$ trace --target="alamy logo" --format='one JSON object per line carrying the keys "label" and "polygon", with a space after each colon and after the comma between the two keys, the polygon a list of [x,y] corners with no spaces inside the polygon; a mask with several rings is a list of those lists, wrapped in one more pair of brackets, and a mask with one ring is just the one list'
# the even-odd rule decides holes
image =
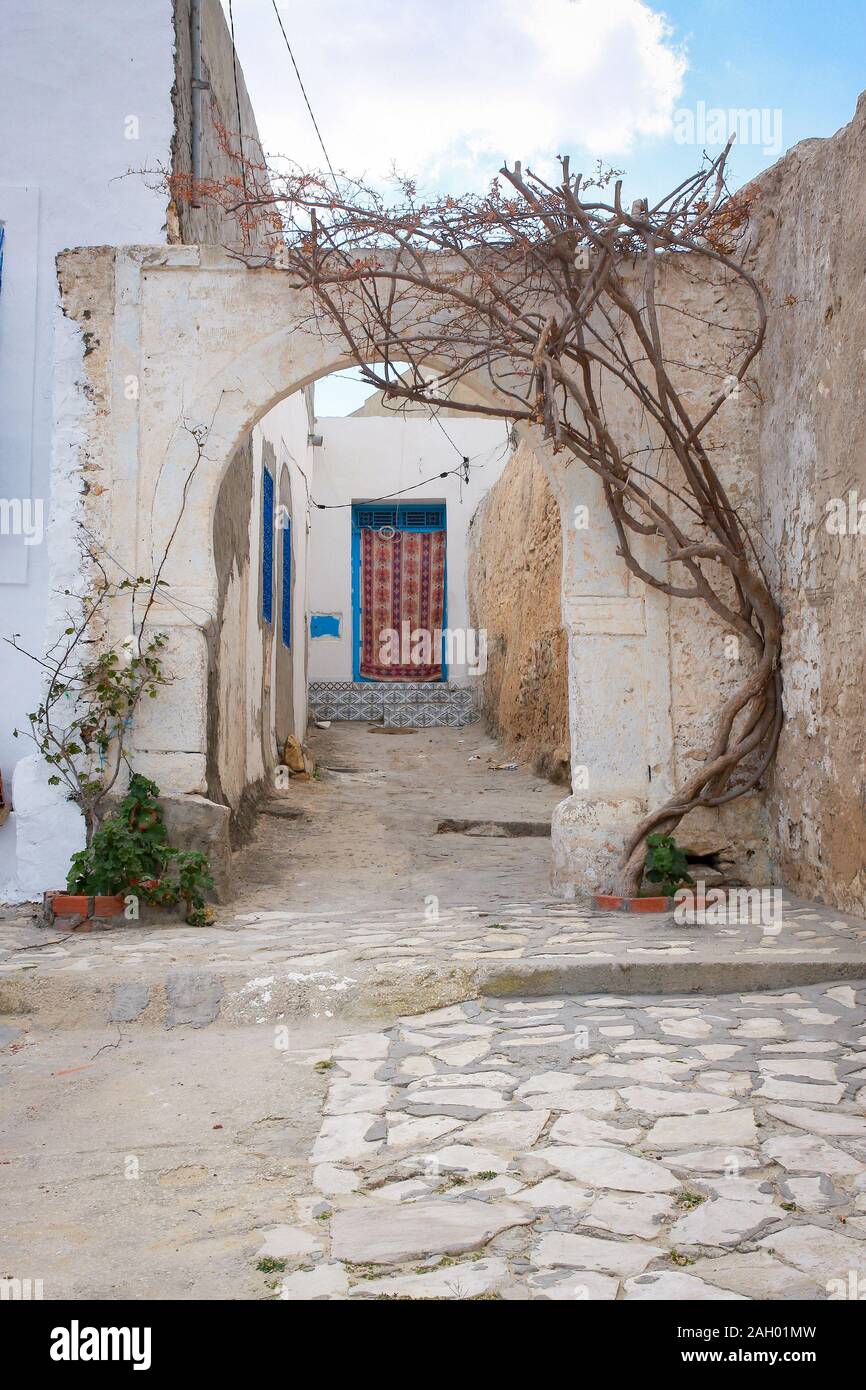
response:
{"label": "alamy logo", "polygon": [[43,1300],[43,1279],[18,1278],[0,1278],[0,1301],[20,1301]]}
{"label": "alamy logo", "polygon": [[379,660],[382,665],[422,666],[432,664],[441,654],[449,667],[465,667],[469,675],[484,675],[487,668],[487,629],[413,629],[410,622],[403,620],[399,633],[396,629],[382,629],[379,634]]}
{"label": "alamy logo", "polygon": [[44,536],[44,526],[43,522],[44,510],[42,498],[0,498],[0,536],[22,536],[26,546],[41,544]]}
{"label": "alamy logo", "polygon": [[151,1327],[107,1327],[81,1326],[77,1319],[72,1321],[69,1327],[55,1327],[51,1334],[50,1358],[55,1361],[118,1361],[133,1362],[133,1370],[148,1370],[151,1365]]}
{"label": "alamy logo", "polygon": [[708,107],[704,101],[698,101],[694,109],[682,108],[674,112],[674,141],[679,144],[711,146],[725,145],[730,135],[735,134],[738,145],[754,145],[762,147],[765,156],[778,156],[782,150],[782,111],[778,108],[728,108]]}
{"label": "alamy logo", "polygon": [[847,1277],[828,1280],[825,1286],[830,1300],[835,1301],[845,1300],[860,1301],[866,1301],[866,1277],[855,1270],[848,1270]]}
{"label": "alamy logo", "polygon": [[861,536],[866,534],[866,500],[861,500],[856,490],[851,488],[845,498],[831,498],[827,504],[824,522],[825,529],[829,534]]}
{"label": "alamy logo", "polygon": [[675,895],[674,920],[677,926],[694,926],[727,924],[760,925],[767,936],[777,935],[782,931],[784,904],[782,891],[777,888],[734,888],[730,889],[712,888],[708,890],[702,880],[691,889],[679,889]]}

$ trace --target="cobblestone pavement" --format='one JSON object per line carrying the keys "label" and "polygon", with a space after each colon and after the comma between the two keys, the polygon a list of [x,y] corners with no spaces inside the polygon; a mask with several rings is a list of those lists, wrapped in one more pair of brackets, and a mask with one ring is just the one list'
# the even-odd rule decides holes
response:
{"label": "cobblestone pavement", "polygon": [[0,975],[41,969],[76,974],[118,963],[144,965],[160,957],[255,968],[271,959],[297,969],[319,970],[335,979],[348,968],[356,972],[386,970],[396,961],[409,970],[433,960],[448,962],[530,961],[541,966],[627,958],[684,958],[698,953],[710,940],[724,946],[727,958],[747,956],[752,960],[823,957],[830,963],[842,953],[861,953],[866,975],[866,925],[859,919],[781,893],[781,916],[769,934],[760,922],[676,923],[673,914],[632,914],[598,911],[584,904],[566,904],[552,899],[504,903],[494,912],[475,906],[431,908],[425,918],[423,906],[364,911],[346,906],[304,911],[275,908],[225,918],[220,926],[191,929],[178,922],[165,927],[126,925],[109,932],[67,935],[61,922],[46,931],[33,908],[4,910],[0,943]]}
{"label": "cobblestone pavement", "polygon": [[622,998],[608,996],[472,1002],[401,1020],[381,1032],[357,1034],[306,1060],[330,1077],[322,1124],[310,1154],[313,1195],[297,1204],[298,1223],[268,1230],[258,1256],[286,1265],[273,1284],[283,1298],[743,1299],[861,1298],[866,1290],[866,985],[859,983],[748,995]]}
{"label": "cobblestone pavement", "polygon": [[[671,988],[666,966],[684,967],[673,988],[730,989],[807,982],[843,975],[866,979],[866,922],[829,907],[784,898],[780,919],[770,925],[763,910],[754,919],[678,925],[671,916],[604,913],[554,897],[549,887],[550,841],[544,834],[440,833],[442,822],[459,819],[484,832],[515,825],[545,830],[564,791],[505,761],[505,754],[475,726],[387,736],[353,724],[314,732],[313,741],[323,780],[292,785],[258,820],[252,842],[236,856],[237,900],[219,911],[214,927],[124,925],[113,931],[72,936],[37,924],[32,907],[0,911],[0,1007],[42,1011],[48,1017],[91,1024],[115,1015],[117,989],[123,1018],[171,1021],[164,1003],[181,971],[199,973],[198,991],[213,1001],[214,1012],[196,1022],[233,1018],[241,1022],[274,1021],[291,1014],[362,1015],[410,1012],[482,994]],[[138,1013],[130,1014],[131,984],[137,986]]]}
{"label": "cobblestone pavement", "polygon": [[[247,1023],[272,1022],[299,1013],[315,1016],[394,1014],[487,992],[492,994],[611,988],[619,970],[629,969],[632,988],[677,987],[670,970],[691,967],[690,990],[720,983],[778,984],[778,976],[761,980],[760,971],[780,971],[797,983],[797,969],[811,970],[811,979],[830,978],[837,968],[853,978],[866,977],[866,927],[858,920],[784,895],[781,919],[770,935],[759,922],[677,925],[672,916],[606,913],[550,900],[502,905],[497,911],[439,907],[434,921],[406,907],[361,914],[348,908],[300,912],[277,908],[242,915],[227,928],[124,927],[108,932],[66,936],[58,926],[47,932],[29,916],[7,917],[0,939],[0,1008],[60,1013],[70,1022],[91,1018],[172,1022],[168,997],[181,985],[206,996],[210,1004],[194,1021],[200,1026],[220,1018]],[[137,1003],[130,1013],[132,985]]]}
{"label": "cobblestone pavement", "polygon": [[[544,828],[561,793],[525,770],[502,767],[500,750],[472,728],[386,737],[362,729],[330,730],[318,750],[325,776],[290,790],[264,814],[236,864],[240,895],[209,928],[127,925],[110,932],[73,935],[39,925],[27,907],[0,912],[0,1022],[7,1118],[0,1131],[15,1208],[2,1238],[6,1268],[43,1271],[58,1296],[254,1298],[825,1299],[866,1291],[866,922],[833,909],[784,897],[781,916],[678,925],[672,916],[604,914],[554,898],[547,885],[551,844],[544,834],[493,834],[505,823]],[[440,829],[447,818],[478,822],[473,834]],[[128,1155],[140,1162],[140,1182],[120,1180]]]}

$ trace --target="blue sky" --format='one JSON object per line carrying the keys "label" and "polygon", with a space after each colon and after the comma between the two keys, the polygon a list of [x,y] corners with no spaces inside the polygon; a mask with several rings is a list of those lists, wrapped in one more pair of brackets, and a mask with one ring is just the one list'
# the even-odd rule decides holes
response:
{"label": "blue sky", "polygon": [[[673,185],[701,152],[674,139],[674,113],[682,108],[760,108],[781,112],[783,150],[807,136],[827,136],[851,118],[857,97],[866,84],[866,2],[857,0],[671,0],[663,6],[644,0],[370,0],[321,0],[303,6],[277,1],[334,166],[384,179],[392,160],[433,188],[484,187],[504,157],[544,160],[568,149],[584,165],[599,156],[626,169],[630,184]],[[269,0],[232,0],[238,48],[266,146],[308,165],[322,165],[322,156]],[[736,154],[736,174],[743,182],[777,157],[747,145]]]}
{"label": "blue sky", "polygon": [[[669,0],[663,7],[648,0],[322,0],[300,6],[278,0],[277,4],[334,167],[385,184],[393,166],[416,177],[427,192],[483,190],[502,162],[520,158],[549,173],[559,153],[570,152],[574,168],[593,168],[596,157],[625,171],[625,197],[659,196],[698,166],[703,148],[716,153],[733,121],[738,137],[729,168],[733,187],[746,182],[803,138],[828,136],[849,120],[866,81],[866,0]],[[236,42],[266,149],[308,167],[322,168],[324,159],[269,0],[233,0]],[[364,391],[334,382],[335,402],[359,403]],[[758,111],[757,128],[735,113]]]}
{"label": "blue sky", "polygon": [[[677,38],[686,44],[687,61],[679,107],[694,107],[699,100],[720,108],[759,107],[782,111],[782,150],[808,138],[829,136],[852,118],[858,96],[866,87],[866,0],[825,0],[822,5],[799,0],[672,0],[663,7]],[[666,138],[639,142],[631,155],[620,161],[631,175],[647,180],[651,188],[675,183],[677,174],[692,167],[686,148]],[[734,184],[743,183],[776,160],[751,146],[742,146],[733,153]]]}

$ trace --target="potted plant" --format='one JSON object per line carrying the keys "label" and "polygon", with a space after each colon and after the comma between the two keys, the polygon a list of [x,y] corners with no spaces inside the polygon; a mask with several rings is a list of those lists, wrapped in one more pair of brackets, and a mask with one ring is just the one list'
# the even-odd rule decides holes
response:
{"label": "potted plant", "polygon": [[137,920],[139,903],[167,910],[182,905],[185,920],[192,925],[204,925],[213,917],[205,896],[214,885],[207,856],[198,851],[181,850],[169,845],[157,785],[139,774],[133,773],[125,796],[114,814],[108,816],[94,833],[88,846],[73,856],[65,894],[46,894],[46,909],[53,918],[80,915],[83,919],[117,916],[134,907],[131,920]]}
{"label": "potted plant", "polygon": [[647,849],[644,867],[645,879],[657,887],[655,893],[642,893],[634,897],[600,894],[594,896],[595,907],[607,910],[654,913],[671,910],[674,905],[674,895],[685,885],[694,886],[694,881],[689,872],[686,853],[671,836],[656,832],[647,836]]}

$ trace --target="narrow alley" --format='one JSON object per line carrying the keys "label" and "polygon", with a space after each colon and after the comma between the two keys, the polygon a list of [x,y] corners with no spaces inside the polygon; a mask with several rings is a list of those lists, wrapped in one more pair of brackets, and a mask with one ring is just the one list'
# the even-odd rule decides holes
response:
{"label": "narrow alley", "polygon": [[[387,735],[362,724],[316,730],[312,745],[320,774],[273,796],[236,861],[240,895],[209,928],[139,926],[82,935],[47,933],[26,910],[6,913],[0,984],[5,1087],[0,1156],[14,1215],[0,1236],[3,1268],[42,1270],[48,1297],[213,1299],[406,1298],[817,1298],[839,1269],[858,1268],[866,1229],[866,1122],[863,1118],[866,928],[854,918],[787,899],[780,933],[769,937],[760,926],[676,927],[669,917],[600,914],[549,896],[547,827],[558,790],[508,760],[475,726]],[[756,994],[745,979],[776,987]]]}

